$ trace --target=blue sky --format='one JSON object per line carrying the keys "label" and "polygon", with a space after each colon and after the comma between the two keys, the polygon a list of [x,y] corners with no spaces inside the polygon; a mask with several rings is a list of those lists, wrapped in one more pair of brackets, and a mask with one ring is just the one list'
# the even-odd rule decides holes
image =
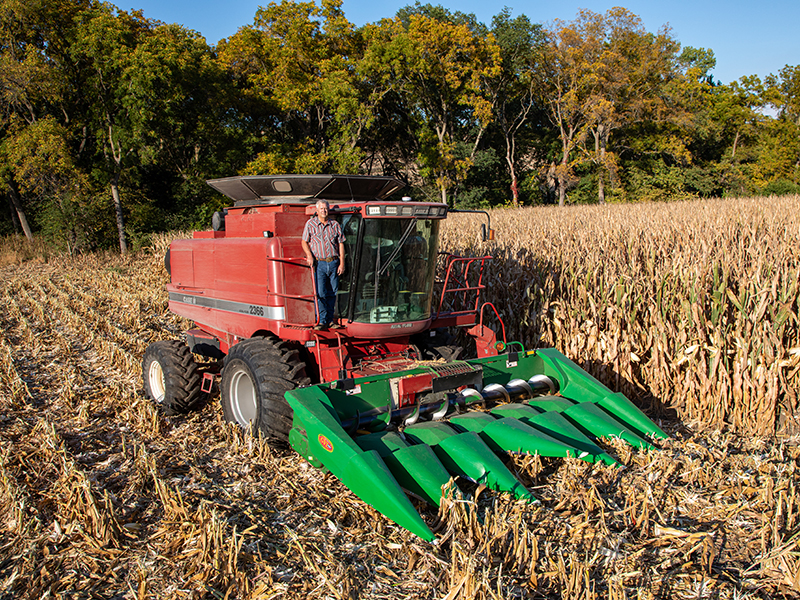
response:
{"label": "blue sky", "polygon": [[[614,6],[623,6],[643,19],[647,31],[656,32],[662,25],[669,24],[673,36],[684,46],[709,48],[715,52],[717,66],[713,73],[716,79],[728,83],[745,75],[765,76],[779,71],[783,65],[800,65],[800,35],[797,30],[800,19],[800,0],[767,0],[759,2],[739,0],[675,0],[671,1],[639,0],[600,2],[586,0],[553,2],[507,0],[507,2],[491,2],[474,0],[444,1],[431,0],[430,4],[440,4],[450,9],[474,14],[486,25],[505,5],[512,9],[512,16],[526,14],[532,21],[546,24],[555,19],[573,20],[581,7],[601,13]],[[253,23],[257,8],[269,2],[252,0],[111,0],[124,10],[142,9],[146,17],[170,23],[179,23],[204,35],[208,43],[213,44],[236,33],[239,27]],[[414,0],[342,0],[346,17],[355,24],[360,25],[393,16],[398,9],[409,4]]]}

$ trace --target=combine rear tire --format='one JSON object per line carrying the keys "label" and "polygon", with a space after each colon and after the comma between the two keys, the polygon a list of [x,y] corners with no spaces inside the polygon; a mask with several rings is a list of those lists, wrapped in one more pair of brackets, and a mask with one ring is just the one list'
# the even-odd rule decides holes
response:
{"label": "combine rear tire", "polygon": [[254,338],[240,342],[232,347],[226,358],[222,373],[221,398],[225,419],[248,429],[252,426],[253,432],[275,440],[286,442],[292,425],[293,412],[284,397],[285,392],[297,387],[310,384],[310,380],[305,371],[305,364],[301,359],[297,350],[287,343],[274,338]]}
{"label": "combine rear tire", "polygon": [[198,367],[187,345],[180,340],[157,341],[149,345],[143,357],[142,370],[145,393],[168,415],[185,414],[198,407],[206,397],[201,389],[201,375],[198,371]]}

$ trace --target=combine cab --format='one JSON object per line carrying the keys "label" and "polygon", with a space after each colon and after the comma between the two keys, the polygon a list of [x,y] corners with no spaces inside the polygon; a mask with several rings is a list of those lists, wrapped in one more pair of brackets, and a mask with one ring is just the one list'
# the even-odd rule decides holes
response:
{"label": "combine cab", "polygon": [[[483,275],[489,256],[464,258],[438,252],[438,230],[449,211],[446,204],[389,199],[404,184],[391,178],[342,175],[232,177],[208,183],[234,201],[234,206],[214,216],[212,231],[196,232],[191,240],[174,240],[164,260],[172,282],[167,286],[170,310],[195,322],[196,327],[185,333],[185,341],[159,341],[147,348],[143,362],[144,391],[169,414],[185,413],[200,405],[218,379],[225,418],[270,438],[286,441],[313,465],[328,469],[356,494],[391,519],[424,539],[434,539],[431,531],[414,508],[405,493],[437,505],[451,477],[465,478],[528,500],[533,496],[505,467],[502,458],[513,452],[615,463],[596,443],[600,437],[618,437],[637,447],[651,447],[648,438],[665,434],[621,394],[614,394],[555,350],[527,351],[517,343],[508,344],[481,320],[492,304],[482,303]],[[301,235],[318,199],[327,199],[346,236],[345,266],[337,300],[340,329],[315,331],[317,316],[314,276],[301,248]],[[463,329],[474,341],[476,358],[460,361],[452,330]],[[206,357],[199,365],[194,355]]]}

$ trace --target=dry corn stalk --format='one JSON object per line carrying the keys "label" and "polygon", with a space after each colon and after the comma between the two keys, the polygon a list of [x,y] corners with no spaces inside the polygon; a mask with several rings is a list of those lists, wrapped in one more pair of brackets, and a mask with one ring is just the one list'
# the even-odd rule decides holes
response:
{"label": "dry corn stalk", "polygon": [[798,197],[732,199],[660,204],[555,207],[492,211],[492,223],[497,231],[497,242],[480,243],[462,235],[469,217],[453,216],[445,225],[444,247],[451,251],[494,254],[485,299],[494,303],[505,320],[509,338],[521,341],[529,348],[555,346],[604,383],[655,410],[675,409],[682,419],[709,428],[727,427],[744,434],[800,433],[800,377],[800,322],[798,318],[798,294],[800,290],[800,216],[797,211]]}
{"label": "dry corn stalk", "polygon": [[[635,452],[607,441],[626,468],[516,456],[509,465],[542,502],[534,506],[461,483],[465,495],[451,497],[440,514],[422,509],[441,537],[437,545],[424,544],[363,505],[335,480],[296,458],[223,423],[215,402],[188,417],[166,418],[141,396],[138,357],[150,340],[173,338],[189,325],[166,311],[162,250],[126,259],[100,254],[6,267],[0,280],[0,342],[0,384],[0,596],[28,599],[47,597],[215,598],[616,598],[796,598],[800,569],[797,544],[800,534],[800,438],[773,439],[732,433],[785,428],[796,413],[798,358],[796,289],[791,281],[797,250],[796,198],[617,207],[581,207],[492,212],[499,243],[473,249],[497,253],[488,294],[503,312],[510,337],[531,345],[555,345],[611,385],[646,403],[674,408],[685,424],[702,424],[702,434],[671,422],[671,439],[656,453]],[[445,248],[454,251],[467,246],[448,229]],[[12,398],[15,375],[27,388]]]}

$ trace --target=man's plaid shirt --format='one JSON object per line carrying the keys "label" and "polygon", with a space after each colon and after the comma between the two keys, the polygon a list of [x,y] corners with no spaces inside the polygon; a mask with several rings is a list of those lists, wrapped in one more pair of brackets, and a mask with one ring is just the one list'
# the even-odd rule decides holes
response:
{"label": "man's plaid shirt", "polygon": [[338,244],[346,241],[340,224],[336,221],[329,218],[325,224],[321,223],[316,215],[309,219],[306,223],[302,237],[304,241],[308,242],[314,257],[319,260],[339,256],[338,248]]}

